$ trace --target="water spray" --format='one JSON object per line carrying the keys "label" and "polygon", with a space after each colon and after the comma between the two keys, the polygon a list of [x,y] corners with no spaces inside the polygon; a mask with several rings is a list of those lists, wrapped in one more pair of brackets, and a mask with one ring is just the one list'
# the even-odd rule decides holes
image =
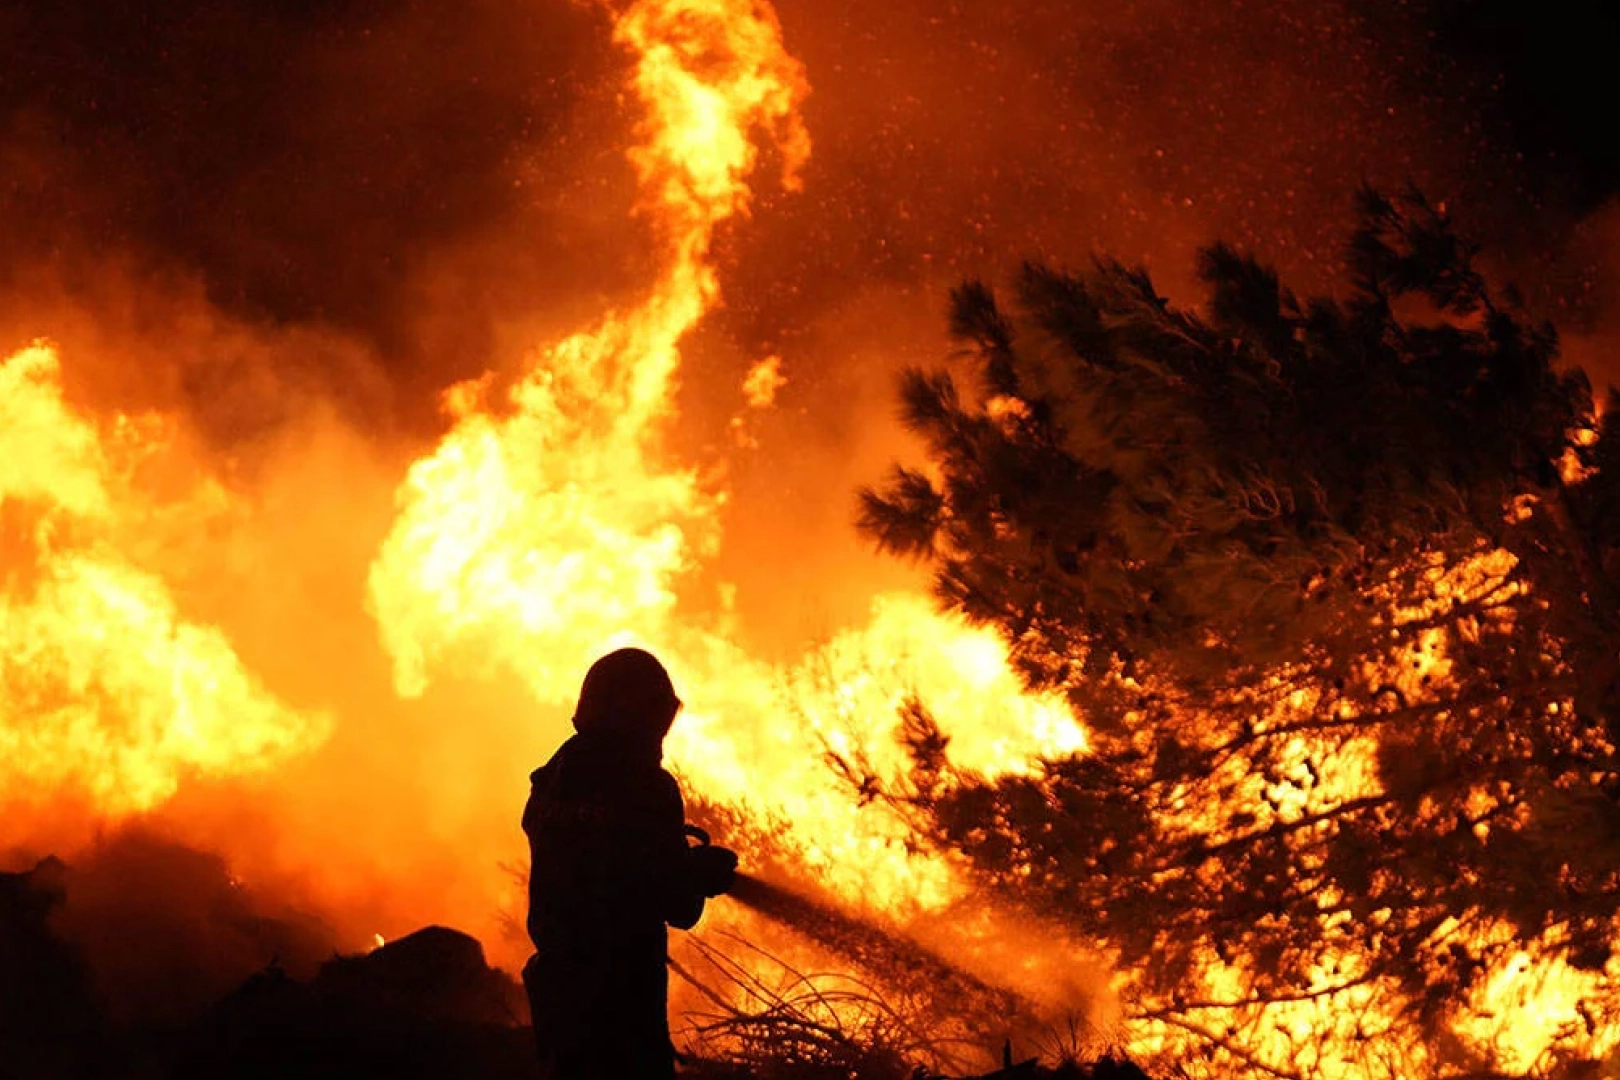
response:
{"label": "water spray", "polygon": [[739,871],[727,896],[747,908],[800,933],[866,969],[897,989],[960,1002],[965,1012],[1004,1018],[1015,1016],[1034,1017],[1039,1013],[1034,1003],[1015,991],[988,983],[913,940],[826,904]]}

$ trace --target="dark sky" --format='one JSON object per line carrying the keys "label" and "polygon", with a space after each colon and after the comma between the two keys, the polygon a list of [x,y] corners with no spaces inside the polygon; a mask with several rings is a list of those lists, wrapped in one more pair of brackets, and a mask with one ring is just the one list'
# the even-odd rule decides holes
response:
{"label": "dark sky", "polygon": [[[0,259],[0,281],[24,296],[37,287],[43,270],[61,275],[69,289],[93,297],[113,262],[141,281],[194,276],[214,304],[230,315],[277,324],[326,323],[363,336],[402,374],[424,361],[410,293],[426,266],[498,229],[506,230],[505,254],[490,270],[511,273],[530,231],[544,247],[563,227],[519,185],[522,169],[566,153],[581,88],[604,82],[608,51],[595,46],[592,21],[575,5],[478,0],[449,4],[374,0],[158,0],[127,2],[60,1],[0,7],[0,175],[0,224],[9,240]],[[469,254],[466,275],[477,277],[480,260]]]}
{"label": "dark sky", "polygon": [[1530,196],[1581,213],[1595,210],[1620,188],[1620,120],[1613,112],[1620,99],[1620,5],[1589,0],[1550,0],[1534,3],[1517,0],[1434,0],[1429,20],[1434,30],[1436,47],[1475,75],[1478,109],[1508,146],[1524,158]]}
{"label": "dark sky", "polygon": [[[1600,323],[1614,285],[1613,229],[1599,226],[1620,185],[1620,143],[1614,120],[1620,23],[1611,6],[1562,0],[1281,0],[1245,5],[1183,0],[971,2],[780,0],[784,30],[814,89],[805,111],[816,148],[802,195],[763,186],[755,212],[722,246],[728,303],[688,352],[699,385],[771,350],[784,353],[804,413],[835,434],[844,421],[828,403],[878,391],[851,359],[865,352],[936,354],[942,290],[965,274],[997,275],[1029,255],[1071,262],[1099,248],[1148,263],[1173,295],[1197,244],[1222,236],[1278,262],[1306,289],[1330,284],[1354,186],[1415,181],[1456,210],[1534,301],[1578,331]],[[361,411],[428,428],[439,387],[498,362],[537,327],[574,326],[645,275],[646,244],[627,214],[633,182],[622,156],[632,123],[602,9],[558,0],[161,0],[0,2],[0,331],[13,341],[89,318],[109,337],[170,334],[180,375],[164,383],[200,401],[252,361],[179,329],[194,305],[277,335],[300,329],[342,339],[353,353],[270,347],[278,372],[301,368],[341,398],[347,384],[369,381]]]}

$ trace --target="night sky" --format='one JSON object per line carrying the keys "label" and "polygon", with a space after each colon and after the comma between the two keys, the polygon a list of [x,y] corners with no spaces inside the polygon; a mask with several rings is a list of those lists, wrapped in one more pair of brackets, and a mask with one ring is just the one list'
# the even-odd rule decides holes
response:
{"label": "night sky", "polygon": [[1620,98],[1620,74],[1614,62],[1620,51],[1620,9],[1616,5],[1563,0],[1534,4],[1509,0],[1437,0],[1430,16],[1437,49],[1474,74],[1481,91],[1473,99],[1496,137],[1524,159],[1529,197],[1581,213],[1595,211],[1620,188],[1620,123],[1612,113]]}

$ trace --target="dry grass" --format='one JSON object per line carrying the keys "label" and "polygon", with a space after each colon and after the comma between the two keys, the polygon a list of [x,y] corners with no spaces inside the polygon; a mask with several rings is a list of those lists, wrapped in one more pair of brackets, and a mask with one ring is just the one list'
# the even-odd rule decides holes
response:
{"label": "dry grass", "polygon": [[931,1029],[930,1018],[885,996],[878,988],[846,973],[803,972],[737,935],[718,933],[726,948],[693,935],[688,941],[702,967],[672,963],[672,970],[694,988],[713,1009],[688,1014],[686,1026],[677,1033],[703,1062],[693,1075],[712,1077],[751,1077],[760,1080],[898,1080],[951,1073],[962,1075],[975,1047],[956,1046]]}

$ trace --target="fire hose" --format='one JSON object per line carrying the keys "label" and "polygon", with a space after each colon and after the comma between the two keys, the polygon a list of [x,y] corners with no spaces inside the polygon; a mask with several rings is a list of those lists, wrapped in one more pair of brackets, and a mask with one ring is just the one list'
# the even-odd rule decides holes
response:
{"label": "fire hose", "polygon": [[1000,1016],[1037,1014],[1035,1003],[1015,991],[986,982],[909,937],[753,875],[733,869],[729,888],[723,894],[747,909],[811,939],[893,985],[910,985],[936,996],[953,997]]}

